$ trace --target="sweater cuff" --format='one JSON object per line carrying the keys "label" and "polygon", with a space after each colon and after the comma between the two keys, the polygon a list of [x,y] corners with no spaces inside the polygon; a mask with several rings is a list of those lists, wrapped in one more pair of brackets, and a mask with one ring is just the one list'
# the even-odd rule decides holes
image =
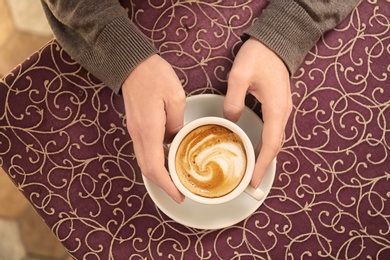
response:
{"label": "sweater cuff", "polygon": [[295,72],[300,65],[307,54],[320,38],[322,34],[321,30],[316,25],[307,12],[299,5],[295,1],[275,0],[270,2],[260,17],[256,20],[254,24],[244,32],[243,39],[248,38],[250,36],[256,38],[275,52],[285,63],[291,75]]}
{"label": "sweater cuff", "polygon": [[152,55],[157,53],[156,49],[151,43],[128,18],[119,17],[106,26],[106,27],[99,36],[93,49],[80,57],[80,63],[94,75],[98,75],[99,79],[117,93],[119,93],[123,83],[133,69],[140,63]]}

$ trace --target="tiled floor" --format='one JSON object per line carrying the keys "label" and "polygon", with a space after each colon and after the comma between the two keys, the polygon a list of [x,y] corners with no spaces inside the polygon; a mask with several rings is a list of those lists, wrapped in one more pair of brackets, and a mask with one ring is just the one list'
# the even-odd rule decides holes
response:
{"label": "tiled floor", "polygon": [[71,259],[61,244],[57,240],[39,216],[16,188],[6,174],[0,169],[0,260],[66,260]]}
{"label": "tiled floor", "polygon": [[44,15],[39,1],[23,0],[13,1],[15,0],[0,0],[0,76],[8,73],[14,67],[25,59],[45,43],[52,38],[51,32]]}
{"label": "tiled floor", "polygon": [[[13,184],[13,183],[0,167],[0,260],[69,260],[71,258],[64,248],[57,240],[43,221]],[[52,38],[51,35],[36,34],[36,31],[21,30],[16,26],[12,17],[13,13],[9,9],[9,0],[0,0],[0,77],[6,75],[17,65]],[[18,12],[23,11],[20,5],[24,2],[28,3],[31,11],[31,1],[18,1]],[[34,24],[36,30],[38,25]],[[38,3],[39,5],[39,1],[32,1]]]}

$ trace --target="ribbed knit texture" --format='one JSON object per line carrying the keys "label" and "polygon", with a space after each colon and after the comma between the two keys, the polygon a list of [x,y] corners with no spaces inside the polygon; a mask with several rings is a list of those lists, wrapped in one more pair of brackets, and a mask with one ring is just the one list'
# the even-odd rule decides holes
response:
{"label": "ribbed knit texture", "polygon": [[271,1],[263,13],[255,23],[255,24],[245,31],[246,36],[251,36],[259,40],[275,52],[285,63],[292,75],[301,63],[308,52],[320,38],[322,33],[305,10],[294,1],[278,1]]}
{"label": "ribbed knit texture", "polygon": [[[117,93],[119,93],[123,82],[137,65],[153,54],[157,53],[156,49],[128,18],[127,13],[116,0],[95,1],[91,0],[65,0],[61,1],[51,0],[41,0],[49,22],[57,39],[63,47],[73,58]],[[360,0],[271,0],[259,18],[245,33],[243,38],[251,36],[258,39],[280,56],[287,66],[291,74],[298,68],[307,54],[324,32],[332,28],[346,16]]]}
{"label": "ribbed knit texture", "polygon": [[147,38],[134,26],[127,20],[120,17],[107,25],[103,32],[99,36],[95,44],[91,50],[80,57],[80,63],[93,74],[98,76],[98,78],[104,82],[118,94],[123,83],[133,69],[140,63],[153,54],[157,53],[157,51]]}

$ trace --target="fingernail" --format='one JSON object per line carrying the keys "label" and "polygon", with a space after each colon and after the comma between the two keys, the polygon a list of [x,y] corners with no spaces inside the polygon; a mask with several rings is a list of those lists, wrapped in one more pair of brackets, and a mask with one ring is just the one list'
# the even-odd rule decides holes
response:
{"label": "fingernail", "polygon": [[181,197],[172,197],[176,203],[180,204],[184,201],[185,197],[183,196],[179,196]]}
{"label": "fingernail", "polygon": [[234,116],[230,114],[224,113],[224,118],[235,123],[238,121],[237,117]]}
{"label": "fingernail", "polygon": [[257,183],[255,187],[256,189],[259,188],[261,182],[261,178]]}
{"label": "fingernail", "polygon": [[254,185],[254,182],[251,182],[251,186],[255,189],[256,189],[260,186],[261,180],[262,179],[258,180]]}

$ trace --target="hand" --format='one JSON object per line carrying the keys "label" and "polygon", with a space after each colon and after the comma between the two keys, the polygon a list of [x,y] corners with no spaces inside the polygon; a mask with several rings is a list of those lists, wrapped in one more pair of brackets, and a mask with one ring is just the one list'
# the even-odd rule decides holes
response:
{"label": "hand", "polygon": [[183,126],[185,101],[185,93],[178,78],[170,64],[156,54],[147,59],[136,67],[125,81],[122,87],[122,91],[125,107],[127,124],[127,128],[132,139],[135,152],[138,164],[143,174],[149,179],[160,187],[171,197],[180,204],[184,199],[184,197],[175,186],[170,178],[169,174],[165,167],[165,161],[163,145],[164,139],[169,142],[177,132]]}
{"label": "hand", "polygon": [[226,118],[235,122],[239,119],[242,111],[245,105],[245,98],[247,91],[253,95],[262,105],[262,109],[264,124],[261,138],[262,140],[262,146],[256,148],[257,156],[254,173],[251,184],[254,188],[258,187],[265,172],[273,159],[275,158],[281,147],[286,124],[292,109],[292,104],[289,73],[283,61],[270,49],[254,38],[250,38],[241,47],[235,59],[230,73],[228,79],[228,88],[226,97],[224,103],[224,113]]}

